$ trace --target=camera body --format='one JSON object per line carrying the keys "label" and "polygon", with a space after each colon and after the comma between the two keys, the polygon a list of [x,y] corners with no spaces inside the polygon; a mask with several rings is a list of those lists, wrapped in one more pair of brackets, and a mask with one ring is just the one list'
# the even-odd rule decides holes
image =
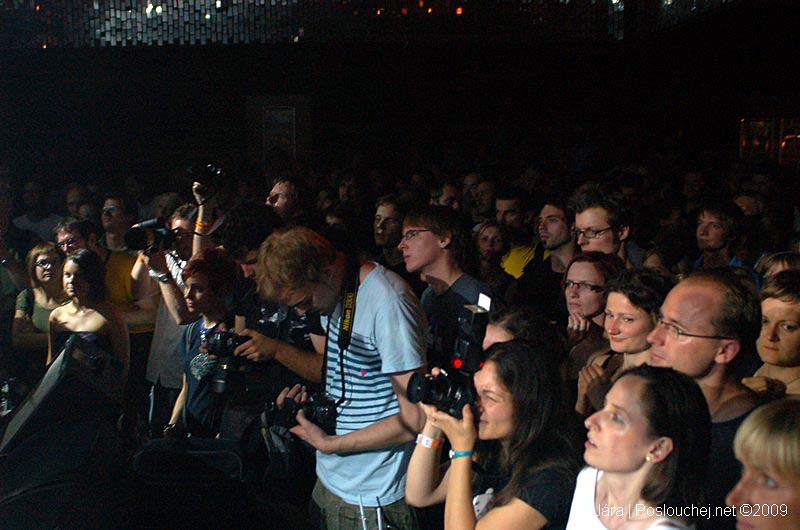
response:
{"label": "camera body", "polygon": [[314,394],[304,404],[299,404],[290,399],[285,400],[282,409],[278,410],[276,406],[272,406],[275,413],[273,424],[282,426],[288,429],[297,425],[296,416],[299,411],[303,410],[305,416],[308,420],[317,425],[325,432],[329,435],[336,435],[336,419],[338,415],[335,402],[323,394]]}
{"label": "camera body", "polygon": [[212,162],[210,163],[199,163],[188,168],[187,173],[193,182],[197,182],[201,185],[200,192],[204,197],[209,198],[226,185],[227,178],[225,169],[217,163]]}
{"label": "camera body", "polygon": [[251,339],[246,336],[240,336],[233,332],[227,331],[219,331],[208,335],[207,340],[208,354],[220,357],[213,372],[210,386],[213,392],[220,394],[227,392],[237,394],[244,391],[243,384],[244,373],[252,370],[251,362],[243,357],[235,356],[233,352],[240,345]]}
{"label": "camera body", "polygon": [[124,236],[125,242],[129,249],[134,250],[147,250],[153,248],[161,248],[165,249],[173,247],[175,242],[175,234],[163,224],[162,220],[158,218],[153,218],[139,223],[128,229]]}
{"label": "camera body", "polygon": [[454,371],[451,375],[443,370],[437,378],[427,374],[415,373],[410,378],[407,389],[407,399],[414,404],[420,402],[431,405],[453,417],[461,419],[464,405],[475,405],[477,393],[474,387],[471,374],[460,371]]}
{"label": "camera body", "polygon": [[451,364],[454,369],[449,371],[442,370],[438,377],[416,373],[410,378],[407,389],[407,397],[411,403],[423,403],[432,405],[451,416],[461,419],[464,405],[474,405],[477,397],[472,375],[482,367],[484,360],[482,345],[486,330],[491,303],[491,298],[481,292],[476,305],[464,305],[459,320],[459,335],[455,343]]}
{"label": "camera body", "polygon": [[489,310],[492,300],[487,296],[480,293],[478,304],[463,306],[462,312],[459,316],[459,335],[456,340],[453,355],[451,362],[453,368],[472,374],[481,368],[484,360],[482,343],[484,338],[489,318]]}

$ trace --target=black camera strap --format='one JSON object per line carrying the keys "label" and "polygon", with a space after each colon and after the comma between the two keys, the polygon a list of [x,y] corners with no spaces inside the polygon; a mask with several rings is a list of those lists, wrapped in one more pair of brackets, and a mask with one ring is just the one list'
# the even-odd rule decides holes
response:
{"label": "black camera strap", "polygon": [[[342,309],[340,319],[340,326],[337,344],[339,351],[339,366],[341,375],[342,393],[336,404],[337,408],[345,401],[345,379],[344,352],[349,346],[351,341],[355,315],[357,292],[360,282],[360,264],[355,256],[347,256],[347,268],[344,280],[342,299]],[[332,318],[328,319],[321,372],[322,390],[325,395],[327,384],[327,377],[328,343]]]}

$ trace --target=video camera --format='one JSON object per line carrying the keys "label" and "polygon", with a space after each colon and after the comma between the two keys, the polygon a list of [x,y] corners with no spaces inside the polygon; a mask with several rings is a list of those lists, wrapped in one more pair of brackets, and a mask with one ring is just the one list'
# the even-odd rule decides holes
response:
{"label": "video camera", "polygon": [[481,292],[477,305],[465,305],[463,314],[459,316],[459,335],[456,341],[451,364],[454,370],[443,370],[438,377],[417,373],[413,374],[408,383],[407,396],[410,402],[434,405],[438,409],[456,418],[461,419],[464,405],[473,405],[477,397],[473,382],[472,375],[481,368],[485,360],[482,345],[486,330],[491,303],[491,298]]}

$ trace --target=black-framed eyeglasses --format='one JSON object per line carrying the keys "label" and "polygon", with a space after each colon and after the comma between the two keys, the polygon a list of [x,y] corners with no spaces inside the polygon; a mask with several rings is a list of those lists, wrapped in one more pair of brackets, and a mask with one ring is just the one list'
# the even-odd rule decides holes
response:
{"label": "black-framed eyeglasses", "polygon": [[603,286],[586,282],[578,282],[570,280],[565,280],[564,285],[564,289],[567,290],[574,287],[579,291],[584,291],[603,292],[606,288]]}
{"label": "black-framed eyeglasses", "polygon": [[666,322],[662,316],[657,319],[657,326],[664,326],[668,334],[675,340],[680,341],[684,341],[690,338],[696,338],[718,340],[737,340],[737,338],[719,335],[705,335],[688,333],[678,328],[676,325]]}
{"label": "black-framed eyeglasses", "polygon": [[409,230],[402,235],[401,239],[404,241],[408,241],[416,237],[419,233],[426,232],[431,232],[431,230],[425,229],[411,229],[413,230]]}
{"label": "black-framed eyeglasses", "polygon": [[572,233],[573,237],[577,238],[581,236],[587,239],[596,239],[605,232],[612,229],[613,227],[609,226],[602,229],[589,229],[581,230],[573,227]]}
{"label": "black-framed eyeglasses", "polygon": [[53,259],[48,259],[38,260],[35,262],[35,266],[45,269],[60,265],[62,260],[55,258],[51,258]]}

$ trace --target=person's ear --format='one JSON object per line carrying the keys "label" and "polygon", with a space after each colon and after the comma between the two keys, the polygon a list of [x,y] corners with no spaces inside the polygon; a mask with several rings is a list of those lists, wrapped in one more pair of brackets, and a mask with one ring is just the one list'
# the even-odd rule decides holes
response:
{"label": "person's ear", "polygon": [[727,364],[733,361],[733,359],[737,356],[741,349],[741,345],[738,340],[726,339],[714,359],[715,362],[719,364]]}
{"label": "person's ear", "polygon": [[664,461],[671,453],[674,447],[672,439],[668,437],[660,437],[652,444],[645,458],[645,460],[651,463],[656,463]]}
{"label": "person's ear", "polygon": [[447,249],[452,241],[452,236],[447,235],[449,236],[441,236],[437,239],[439,239],[439,247],[443,249]]}
{"label": "person's ear", "polygon": [[624,241],[629,237],[630,233],[630,227],[628,226],[623,226],[619,228],[617,232],[617,236],[619,241]]}

